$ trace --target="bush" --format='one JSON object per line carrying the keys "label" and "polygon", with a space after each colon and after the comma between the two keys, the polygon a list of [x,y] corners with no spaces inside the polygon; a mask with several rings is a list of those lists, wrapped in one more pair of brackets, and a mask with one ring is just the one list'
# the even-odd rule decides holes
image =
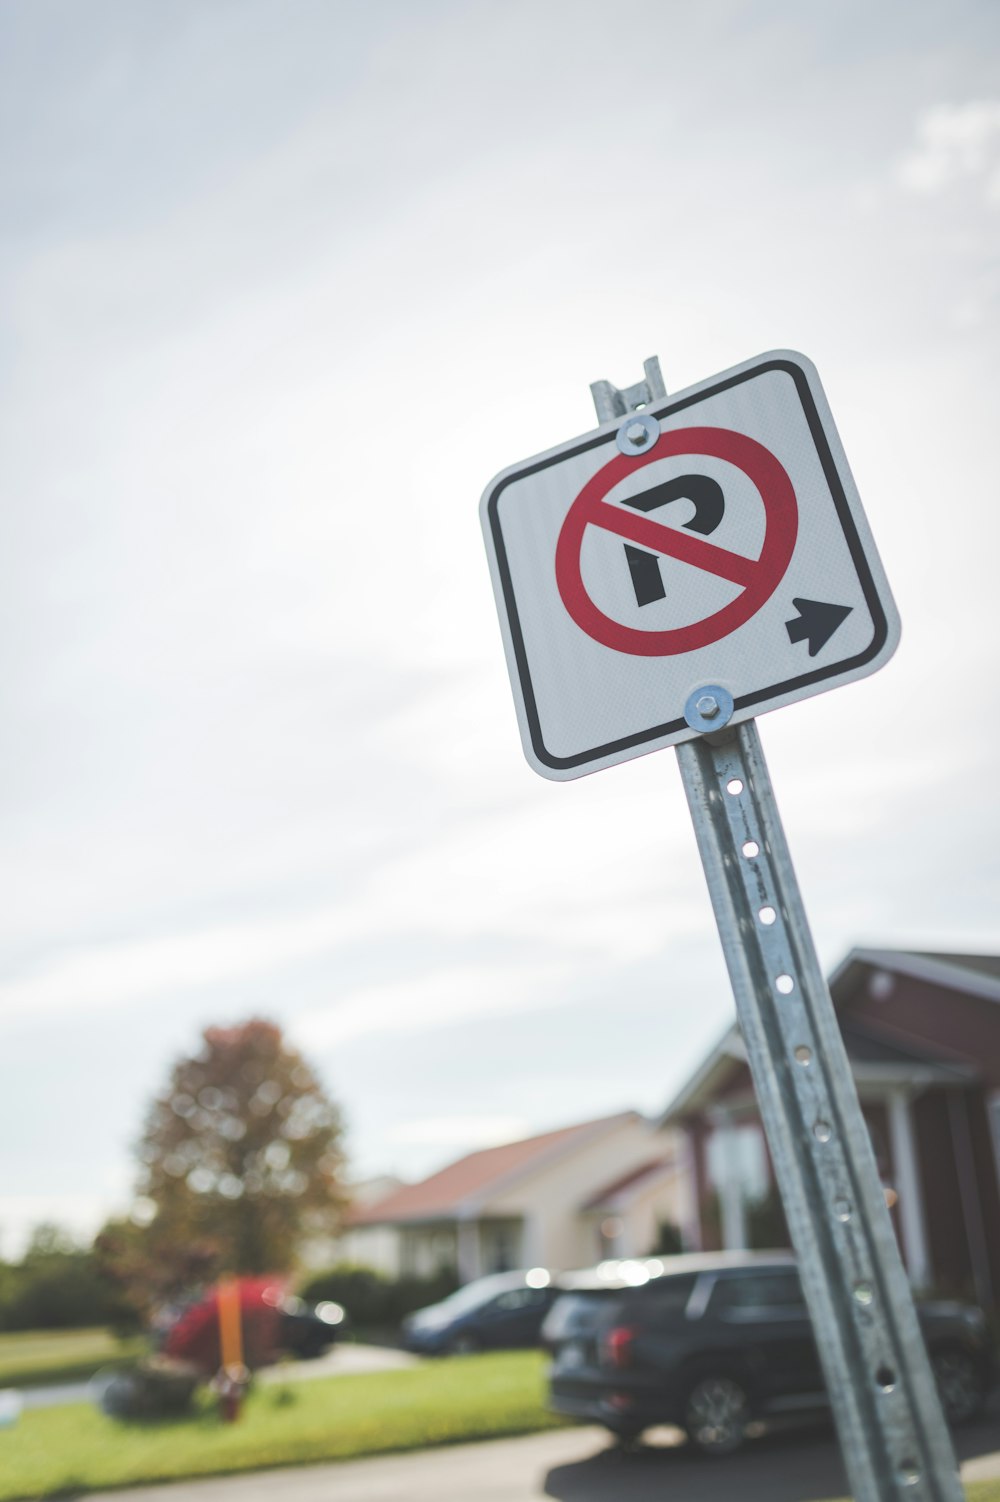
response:
{"label": "bush", "polygon": [[0,1329],[11,1331],[78,1328],[106,1324],[114,1321],[119,1310],[115,1297],[99,1274],[92,1252],[76,1246],[69,1237],[53,1226],[38,1227],[22,1262],[0,1266]]}
{"label": "bush", "polygon": [[684,1251],[683,1239],[680,1229],[675,1223],[667,1221],[660,1221],[657,1227],[657,1234],[654,1244],[647,1255],[661,1257],[679,1255]]}
{"label": "bush", "polygon": [[394,1279],[375,1269],[357,1264],[342,1263],[308,1279],[299,1289],[301,1296],[311,1302],[333,1301],[342,1305],[355,1327],[395,1327],[408,1313],[439,1301],[459,1287],[455,1272],[447,1270],[428,1278],[406,1277]]}

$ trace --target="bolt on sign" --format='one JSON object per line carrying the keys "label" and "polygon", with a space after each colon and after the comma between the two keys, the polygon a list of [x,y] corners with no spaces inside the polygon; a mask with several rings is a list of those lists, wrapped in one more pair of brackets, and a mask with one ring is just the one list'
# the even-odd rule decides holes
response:
{"label": "bolt on sign", "polygon": [[733,724],[868,674],[885,664],[899,641],[898,617],[817,372],[801,354],[775,350],[503,471],[485,490],[481,514],[525,752],[533,768],[550,779],[569,779],[711,731],[713,718]]}

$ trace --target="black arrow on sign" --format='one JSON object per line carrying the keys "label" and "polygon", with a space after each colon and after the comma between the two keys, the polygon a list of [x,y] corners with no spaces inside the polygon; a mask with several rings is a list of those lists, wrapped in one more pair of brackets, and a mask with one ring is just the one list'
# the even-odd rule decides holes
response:
{"label": "black arrow on sign", "polygon": [[[725,503],[721,486],[708,475],[692,474],[665,481],[624,502],[629,507],[646,513],[677,500],[688,499],[694,506],[694,516],[682,525],[687,529],[706,536],[717,528],[723,518]],[[625,552],[637,603],[640,607],[664,598],[666,593],[660,572],[658,555],[626,543]]]}
{"label": "black arrow on sign", "polygon": [[807,639],[809,655],[814,657],[830,639],[853,609],[852,607],[794,597],[791,604],[799,611],[799,616],[785,623],[791,643]]}

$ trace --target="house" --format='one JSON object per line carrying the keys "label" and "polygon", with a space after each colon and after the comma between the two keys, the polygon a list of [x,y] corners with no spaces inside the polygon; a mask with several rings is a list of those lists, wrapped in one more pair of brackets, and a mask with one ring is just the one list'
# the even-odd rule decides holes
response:
{"label": "house", "polygon": [[[307,1237],[298,1247],[298,1262],[304,1269],[320,1271],[326,1270],[339,1261],[355,1261],[350,1245],[350,1232],[346,1239],[343,1232],[333,1235],[326,1233]],[[343,1187],[345,1196],[354,1212],[385,1198],[403,1186],[404,1181],[392,1174],[381,1174],[372,1177],[346,1182]],[[381,1237],[374,1230],[367,1248],[368,1254],[366,1261],[373,1266],[393,1265],[394,1241],[391,1231],[386,1230]]]}
{"label": "house", "polygon": [[[831,992],[906,1268],[914,1288],[972,1296],[989,1310],[1000,1306],[1000,956],[856,948],[831,976]],[[735,1025],[680,1091],[660,1122],[680,1134],[682,1160],[693,1186],[681,1232],[687,1247],[711,1249],[781,1244],[787,1238],[741,1037]]]}
{"label": "house", "polygon": [[682,1211],[683,1186],[671,1153],[671,1138],[633,1110],[468,1154],[421,1182],[399,1188],[376,1202],[355,1207],[350,1216],[341,1254],[395,1274],[426,1276],[447,1267],[455,1267],[462,1283],[489,1272],[534,1265],[562,1269],[589,1265],[609,1257],[626,1257],[651,1252],[658,1243],[661,1225],[677,1223]]}

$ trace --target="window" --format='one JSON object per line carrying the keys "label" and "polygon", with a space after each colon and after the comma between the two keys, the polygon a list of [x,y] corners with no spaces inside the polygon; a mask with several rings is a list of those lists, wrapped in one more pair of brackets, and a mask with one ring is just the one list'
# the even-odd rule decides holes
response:
{"label": "window", "polygon": [[636,1292],[636,1303],[653,1319],[670,1318],[682,1315],[685,1311],[697,1281],[695,1275],[685,1276],[670,1276],[654,1280]]}
{"label": "window", "polygon": [[767,1194],[770,1184],[766,1151],[761,1127],[755,1122],[715,1128],[707,1141],[707,1168],[709,1180],[714,1188],[722,1192],[733,1176],[739,1181],[743,1200],[752,1201]]}
{"label": "window", "polygon": [[806,1313],[799,1275],[793,1269],[779,1271],[757,1273],[736,1277],[723,1277],[717,1281],[710,1303],[711,1313],[740,1318],[779,1313]]}
{"label": "window", "polygon": [[505,1310],[523,1309],[540,1306],[546,1300],[546,1294],[544,1290],[528,1288],[510,1290],[500,1295],[495,1301],[495,1308]]}

